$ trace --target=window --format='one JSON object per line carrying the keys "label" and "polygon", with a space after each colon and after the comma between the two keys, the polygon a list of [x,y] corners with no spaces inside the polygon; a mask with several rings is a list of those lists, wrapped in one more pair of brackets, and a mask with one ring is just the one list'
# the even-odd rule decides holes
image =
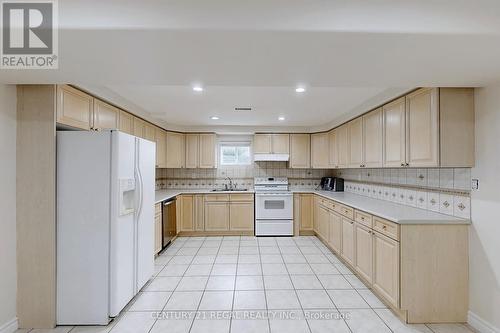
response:
{"label": "window", "polygon": [[234,166],[241,165],[251,165],[251,160],[250,143],[221,143],[219,152],[220,160],[220,165]]}

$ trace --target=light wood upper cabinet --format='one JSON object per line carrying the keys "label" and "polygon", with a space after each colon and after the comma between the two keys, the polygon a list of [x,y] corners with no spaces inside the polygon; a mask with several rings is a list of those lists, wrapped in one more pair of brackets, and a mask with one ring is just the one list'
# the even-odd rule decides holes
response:
{"label": "light wood upper cabinet", "polygon": [[167,157],[166,168],[185,168],[185,136],[183,133],[171,132],[167,132]]}
{"label": "light wood upper cabinet", "polygon": [[331,130],[328,134],[329,142],[328,147],[329,145],[329,168],[338,168],[338,154],[337,145],[336,134],[336,130]]}
{"label": "light wood upper cabinet", "polygon": [[367,282],[372,283],[373,269],[373,243],[372,232],[369,228],[358,223],[355,223],[355,239],[356,237],[355,246],[356,247],[355,254],[356,258],[355,262],[355,266],[356,270]]}
{"label": "light wood upper cabinet", "polygon": [[186,134],[185,137],[185,142],[186,140],[185,147],[185,151],[186,157],[185,164],[186,168],[197,168],[199,165],[199,135],[197,134]]}
{"label": "light wood upper cabinet", "polygon": [[271,134],[255,134],[254,136],[253,149],[254,153],[257,154],[268,154],[272,153],[272,138]]}
{"label": "light wood upper cabinet", "polygon": [[332,211],[329,211],[329,228],[328,243],[333,249],[335,251],[339,254],[341,253],[342,241],[342,216]]}
{"label": "light wood upper cabinet", "polygon": [[311,146],[311,134],[290,134],[290,151],[289,168],[310,168],[311,164],[311,156],[310,152]]}
{"label": "light wood upper cabinet", "polygon": [[152,142],[155,142],[155,126],[151,124],[146,122],[145,125],[144,135],[144,139],[148,140]]}
{"label": "light wood upper cabinet", "polygon": [[346,123],[337,128],[336,131],[337,152],[338,156],[338,168],[345,168],[349,166],[349,148],[348,131],[348,127]]}
{"label": "light wood upper cabinet", "polygon": [[343,217],[342,220],[342,246],[341,255],[344,260],[349,264],[354,267],[355,263],[355,234],[354,221]]}
{"label": "light wood upper cabinet", "polygon": [[405,166],[406,160],[406,100],[404,96],[388,104],[383,106],[384,139],[384,159],[383,163],[384,167],[398,167]]}
{"label": "light wood upper cabinet", "polygon": [[216,162],[216,135],[213,133],[204,133],[199,135],[199,168],[215,168],[217,163]]}
{"label": "light wood upper cabinet", "polygon": [[119,130],[122,132],[129,134],[134,135],[134,116],[129,113],[124,111],[120,111],[119,122]]}
{"label": "light wood upper cabinet", "polygon": [[253,149],[255,154],[289,154],[290,151],[289,146],[290,137],[289,134],[254,134],[254,145]]}
{"label": "light wood upper cabinet", "polygon": [[119,118],[120,110],[113,106],[104,102],[94,98],[93,101],[93,115],[92,128],[96,130],[107,129],[115,130],[119,128]]}
{"label": "light wood upper cabinet", "polygon": [[133,135],[137,137],[144,138],[145,138],[145,133],[146,123],[142,119],[135,117],[133,119]]}
{"label": "light wood upper cabinet", "polygon": [[373,233],[373,249],[374,253],[373,260],[373,289],[379,293],[394,306],[399,307],[400,272],[399,263],[400,257],[399,242],[375,232]]}
{"label": "light wood upper cabinet", "polygon": [[290,142],[290,138],[289,134],[272,134],[271,137],[271,150],[273,154],[289,154],[290,152],[289,146]]}
{"label": "light wood upper cabinet", "polygon": [[65,125],[86,130],[90,130],[91,126],[91,119],[93,112],[93,97],[79,90],[67,85],[58,85],[56,89],[57,93],[56,113],[56,122]]}
{"label": "light wood upper cabinet", "polygon": [[229,202],[220,201],[222,202],[212,201],[209,202],[205,201],[205,213],[204,211],[205,219],[205,231],[229,231]]}
{"label": "light wood upper cabinet", "polygon": [[383,163],[383,115],[381,107],[380,109],[374,110],[363,116],[363,167],[382,167]]}
{"label": "light wood upper cabinet", "polygon": [[363,149],[363,118],[359,117],[347,123],[348,130],[349,162],[349,166],[353,168],[357,168],[362,167],[364,154]]}
{"label": "light wood upper cabinet", "polygon": [[167,153],[166,148],[167,142],[167,138],[166,131],[163,131],[165,130],[159,128],[155,128],[155,132],[156,152],[156,167],[163,168],[165,168],[167,163],[166,159]]}
{"label": "light wood upper cabinet", "polygon": [[410,167],[430,167],[439,166],[439,93],[439,88],[427,88],[420,89],[406,96],[406,117],[407,121],[406,142],[406,159]]}
{"label": "light wood upper cabinet", "polygon": [[316,168],[325,169],[329,168],[329,133],[317,133],[311,135],[311,160],[312,168]]}
{"label": "light wood upper cabinet", "polygon": [[230,202],[230,216],[229,218],[230,222],[230,230],[235,231],[250,231],[254,230],[254,204],[253,200],[249,202]]}

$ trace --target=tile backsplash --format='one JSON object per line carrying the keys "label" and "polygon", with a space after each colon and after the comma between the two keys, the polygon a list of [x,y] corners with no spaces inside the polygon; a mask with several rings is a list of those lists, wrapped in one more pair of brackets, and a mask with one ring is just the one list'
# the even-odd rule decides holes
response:
{"label": "tile backsplash", "polygon": [[471,179],[470,168],[443,168],[441,169],[353,169],[335,170],[334,175],[345,178],[344,191],[384,200],[463,218],[470,218],[470,187]]}
{"label": "tile backsplash", "polygon": [[288,162],[256,162],[251,165],[245,166],[226,166],[215,169],[157,169],[156,178],[156,185],[157,189],[181,188],[191,189],[202,188],[207,189],[223,187],[227,182],[226,177],[230,177],[239,187],[249,188],[253,188],[253,181],[254,177],[288,177],[289,179],[291,188],[316,188],[319,184],[321,177],[333,175],[333,171],[324,169],[291,169],[287,167]]}

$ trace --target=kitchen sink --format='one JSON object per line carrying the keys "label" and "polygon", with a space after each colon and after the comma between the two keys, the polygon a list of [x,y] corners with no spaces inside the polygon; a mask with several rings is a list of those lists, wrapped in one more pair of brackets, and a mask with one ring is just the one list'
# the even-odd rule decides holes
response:
{"label": "kitchen sink", "polygon": [[237,189],[212,189],[212,192],[229,192],[248,191],[248,189],[241,189],[235,188]]}

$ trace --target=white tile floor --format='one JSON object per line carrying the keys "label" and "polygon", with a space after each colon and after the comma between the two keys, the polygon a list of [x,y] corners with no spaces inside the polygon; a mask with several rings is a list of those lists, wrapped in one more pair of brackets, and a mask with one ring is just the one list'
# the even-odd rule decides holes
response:
{"label": "white tile floor", "polygon": [[[31,333],[97,332],[126,333],[239,332],[257,333],[332,332],[375,333],[392,332],[399,333],[424,332],[429,333],[472,332],[466,325],[405,325],[345,266],[315,237],[263,238],[231,236],[227,237],[180,237],[157,258],[155,264],[155,276],[119,317],[106,327],[59,327],[54,330],[30,330]],[[231,313],[236,315],[230,318]]]}

